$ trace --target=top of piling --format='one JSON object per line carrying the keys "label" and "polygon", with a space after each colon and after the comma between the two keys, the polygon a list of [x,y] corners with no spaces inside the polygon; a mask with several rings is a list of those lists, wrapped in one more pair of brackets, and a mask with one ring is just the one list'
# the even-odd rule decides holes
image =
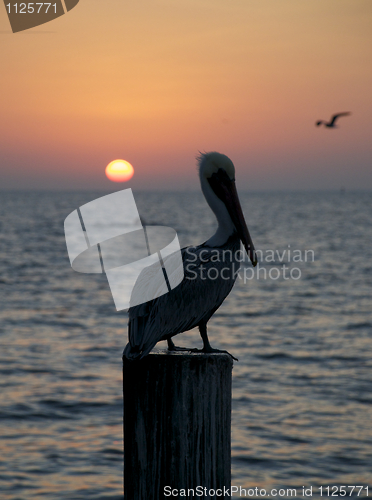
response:
{"label": "top of piling", "polygon": [[202,362],[221,363],[233,366],[233,358],[229,354],[221,352],[206,353],[202,352],[184,351],[170,351],[166,349],[157,349],[155,348],[146,356],[140,360],[133,361],[123,357],[123,362],[127,362],[131,364],[141,363],[146,360],[159,361],[159,362],[166,361],[174,363],[189,361],[198,362],[196,361]]}

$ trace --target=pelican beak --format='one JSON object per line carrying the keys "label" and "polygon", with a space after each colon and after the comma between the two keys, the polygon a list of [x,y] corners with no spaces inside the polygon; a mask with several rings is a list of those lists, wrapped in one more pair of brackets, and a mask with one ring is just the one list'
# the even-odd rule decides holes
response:
{"label": "pelican beak", "polygon": [[254,267],[257,265],[257,258],[255,249],[248,229],[244,218],[235,184],[235,180],[231,180],[227,174],[223,169],[219,169],[218,172],[213,174],[208,180],[208,181],[216,195],[223,201],[233,222],[239,237]]}

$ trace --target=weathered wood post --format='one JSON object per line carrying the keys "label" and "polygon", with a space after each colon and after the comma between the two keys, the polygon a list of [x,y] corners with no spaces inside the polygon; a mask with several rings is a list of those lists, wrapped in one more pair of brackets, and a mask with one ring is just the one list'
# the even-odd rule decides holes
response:
{"label": "weathered wood post", "polygon": [[[196,487],[212,490],[230,488],[231,478],[231,401],[232,359],[228,354],[172,353],[151,353],[140,362],[131,362],[124,358],[123,363],[124,425],[124,500],[165,500],[170,489],[194,489],[196,498]],[[211,493],[202,498],[219,498]]]}

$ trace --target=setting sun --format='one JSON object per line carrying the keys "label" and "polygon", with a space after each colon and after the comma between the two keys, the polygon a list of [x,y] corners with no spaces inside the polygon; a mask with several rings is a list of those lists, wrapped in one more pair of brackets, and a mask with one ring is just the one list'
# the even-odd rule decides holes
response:
{"label": "setting sun", "polygon": [[133,177],[134,171],[133,166],[128,162],[124,160],[118,159],[113,161],[108,164],[105,170],[106,175],[109,180],[116,182],[123,182],[127,181]]}

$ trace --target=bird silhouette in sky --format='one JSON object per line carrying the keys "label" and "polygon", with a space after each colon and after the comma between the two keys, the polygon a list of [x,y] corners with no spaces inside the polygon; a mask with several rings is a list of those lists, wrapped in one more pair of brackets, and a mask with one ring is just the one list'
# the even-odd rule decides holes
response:
{"label": "bird silhouette in sky", "polygon": [[337,126],[335,124],[336,121],[339,117],[344,116],[348,116],[352,113],[348,112],[343,112],[341,113],[340,113],[333,115],[331,120],[328,123],[322,120],[320,120],[316,122],[316,126],[320,126],[322,124],[329,128],[337,128]]}

